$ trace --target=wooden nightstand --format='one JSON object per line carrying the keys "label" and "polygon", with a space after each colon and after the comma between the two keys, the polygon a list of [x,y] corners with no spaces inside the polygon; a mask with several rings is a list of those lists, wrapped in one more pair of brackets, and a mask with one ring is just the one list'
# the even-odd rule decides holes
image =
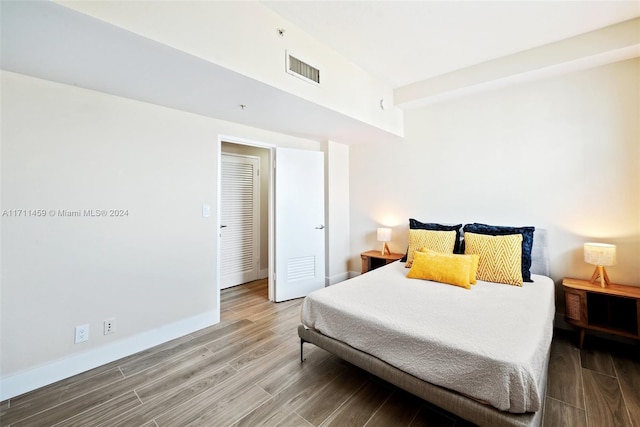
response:
{"label": "wooden nightstand", "polygon": [[362,265],[362,272],[363,274],[374,269],[385,265],[398,260],[405,256],[403,255],[405,254],[393,253],[382,255],[380,250],[372,250],[365,252],[361,253]]}
{"label": "wooden nightstand", "polygon": [[582,348],[586,329],[599,331],[635,339],[640,339],[640,287],[612,284],[604,288],[598,284],[592,284],[587,280],[564,278],[563,283],[565,295],[565,317],[568,322],[579,328],[579,347]]}

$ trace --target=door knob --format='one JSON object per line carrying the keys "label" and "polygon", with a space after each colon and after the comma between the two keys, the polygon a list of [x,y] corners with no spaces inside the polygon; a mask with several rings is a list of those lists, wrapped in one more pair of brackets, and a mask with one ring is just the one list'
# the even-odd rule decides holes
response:
{"label": "door knob", "polygon": [[323,225],[318,225],[320,226],[316,226],[315,229],[323,229],[326,227]]}

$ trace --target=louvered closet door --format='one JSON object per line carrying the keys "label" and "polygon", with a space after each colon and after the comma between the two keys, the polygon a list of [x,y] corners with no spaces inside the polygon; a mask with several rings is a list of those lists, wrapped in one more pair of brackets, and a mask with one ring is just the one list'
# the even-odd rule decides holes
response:
{"label": "louvered closet door", "polygon": [[222,154],[221,161],[221,199],[220,240],[221,250],[220,259],[221,289],[252,281],[258,279],[259,260],[259,161],[257,157],[228,154]]}

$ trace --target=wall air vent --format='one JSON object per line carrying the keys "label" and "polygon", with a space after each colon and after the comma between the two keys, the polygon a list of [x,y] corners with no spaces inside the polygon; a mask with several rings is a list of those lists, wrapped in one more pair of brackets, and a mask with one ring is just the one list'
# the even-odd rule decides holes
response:
{"label": "wall air vent", "polygon": [[320,83],[320,70],[306,62],[291,54],[290,52],[286,52],[286,69],[287,73],[317,85],[321,84]]}

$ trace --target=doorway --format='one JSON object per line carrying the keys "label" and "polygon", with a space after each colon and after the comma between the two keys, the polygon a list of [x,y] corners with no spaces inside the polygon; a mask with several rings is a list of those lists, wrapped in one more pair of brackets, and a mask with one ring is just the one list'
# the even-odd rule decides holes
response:
{"label": "doorway", "polygon": [[270,149],[266,148],[225,141],[221,141],[220,224],[220,290],[269,277],[269,232],[270,212],[269,208],[270,188]]}
{"label": "doorway", "polygon": [[[267,267],[260,273],[267,278],[269,300],[276,302],[299,298],[314,290],[325,286],[325,233],[324,155],[321,151],[284,148],[238,139],[219,136],[218,169],[221,173],[222,145],[228,143],[240,150],[249,148],[258,149],[268,160],[261,175],[268,183],[268,191],[261,191],[262,197],[266,197],[268,206],[267,216],[261,215],[260,221],[268,225],[261,227],[262,233],[267,232],[267,238],[261,240],[261,267],[267,259]],[[220,297],[220,232],[216,238],[218,258],[216,287]],[[218,219],[220,219],[220,194],[221,178],[219,173],[218,178]],[[277,155],[278,161],[278,180],[275,179],[275,161]],[[277,205],[278,215],[275,215]],[[278,267],[276,272],[276,259]]]}

